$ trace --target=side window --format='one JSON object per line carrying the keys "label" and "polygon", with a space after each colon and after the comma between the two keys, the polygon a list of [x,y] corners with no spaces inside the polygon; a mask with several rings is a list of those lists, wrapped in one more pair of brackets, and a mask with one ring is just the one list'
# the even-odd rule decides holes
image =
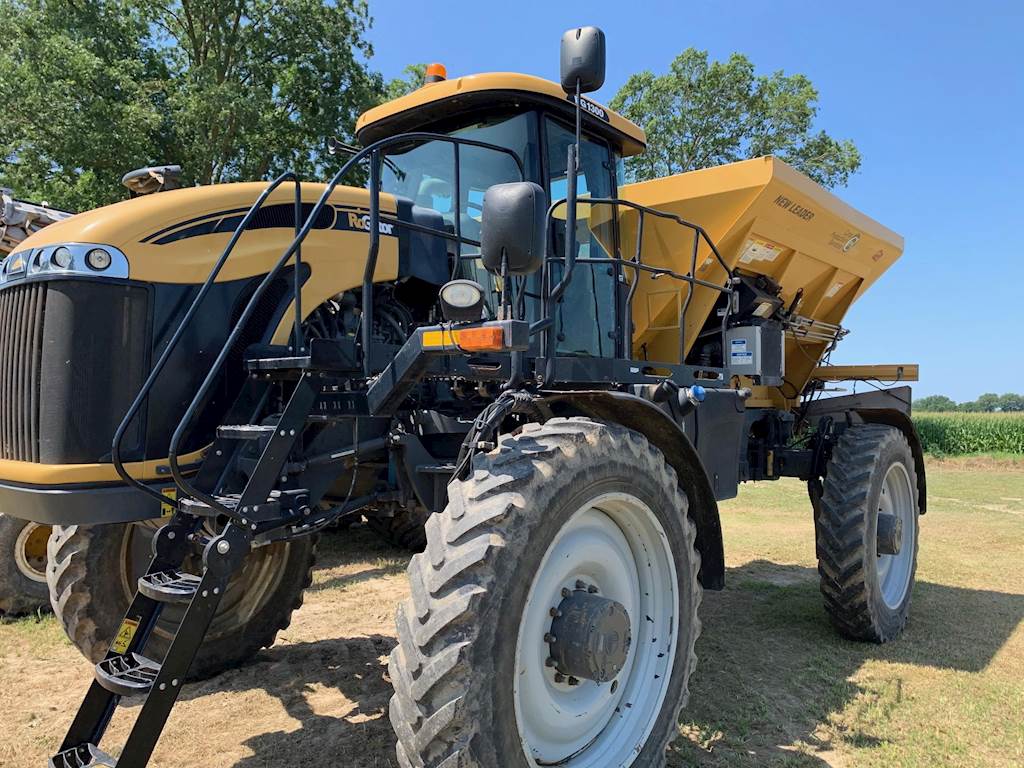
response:
{"label": "side window", "polygon": [[[569,287],[555,311],[559,354],[604,357],[614,357],[616,304],[614,271],[609,263],[577,263]],[[593,207],[586,204],[586,197],[603,198],[611,197],[613,193],[611,155],[608,146],[583,139],[580,152],[580,167],[577,177],[577,258],[610,258],[614,252],[614,231],[607,206]],[[554,119],[547,118],[546,129],[549,176],[549,195],[552,202],[566,198],[568,189],[567,149],[575,139],[573,131]],[[553,253],[560,256],[566,251],[566,211],[563,205],[555,213]],[[562,265],[556,262],[552,267],[553,279],[558,280],[562,273]]]}

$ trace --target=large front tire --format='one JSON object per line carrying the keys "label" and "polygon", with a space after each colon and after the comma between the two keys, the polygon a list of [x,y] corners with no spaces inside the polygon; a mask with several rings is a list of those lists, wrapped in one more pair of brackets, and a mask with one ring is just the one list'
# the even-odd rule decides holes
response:
{"label": "large front tire", "polygon": [[[897,638],[907,622],[916,572],[919,536],[919,502],[916,464],[907,439],[899,429],[883,425],[865,424],[848,427],[838,439],[827,467],[822,493],[816,507],[817,550],[820,585],[827,613],[840,633],[849,638],[884,643]],[[881,551],[884,537],[879,535],[880,519],[898,520],[901,540],[898,553],[888,554]]]}
{"label": "large front tire", "polygon": [[[389,714],[398,738],[398,763],[404,768],[529,768],[546,763],[573,768],[650,768],[664,765],[666,746],[678,734],[678,714],[688,698],[688,680],[697,660],[693,648],[701,627],[696,613],[701,599],[694,527],[687,516],[688,504],[674,471],[644,437],[623,427],[579,419],[554,419],[543,425],[527,424],[519,434],[503,436],[494,452],[476,458],[470,479],[450,483],[448,508],[427,522],[427,551],[414,557],[409,567],[412,597],[398,608],[398,643],[388,666],[395,690]],[[553,616],[560,601],[581,593],[591,593],[627,610],[632,641],[615,679],[571,678],[547,660]]]}
{"label": "large front tire", "polygon": [[[51,604],[72,643],[93,663],[103,659],[134,595],[138,579],[148,565],[152,537],[158,526],[152,523],[55,527],[50,538],[47,576]],[[233,577],[188,675],[197,680],[244,663],[262,648],[273,644],[278,632],[288,627],[292,613],[302,605],[304,589],[310,584],[316,544],[310,537],[259,548],[250,554],[241,571]],[[147,645],[147,655],[163,659],[185,606],[167,605]],[[186,569],[198,572],[196,557]]]}
{"label": "large front tire", "polygon": [[48,593],[45,574],[46,556],[46,544],[50,531],[50,527],[26,521],[0,513],[0,615],[15,616],[33,612],[48,606]]}

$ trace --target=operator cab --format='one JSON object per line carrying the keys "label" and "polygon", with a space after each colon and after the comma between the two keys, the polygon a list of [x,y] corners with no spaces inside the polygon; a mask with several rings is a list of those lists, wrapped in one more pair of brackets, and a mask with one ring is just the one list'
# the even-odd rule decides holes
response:
{"label": "operator cab", "polygon": [[[446,230],[464,242],[449,244],[454,276],[472,279],[492,290],[489,312],[493,317],[497,292],[496,278],[487,272],[478,258],[484,192],[494,184],[525,180],[540,184],[551,202],[567,197],[567,148],[574,140],[575,105],[558,84],[527,75],[496,73],[429,82],[417,91],[364,113],[357,125],[357,137],[365,145],[399,133],[431,132],[501,147],[512,153],[474,145],[420,139],[388,149],[381,175],[381,189],[439,214]],[[616,355],[615,316],[620,300],[615,286],[620,283],[618,266],[579,264],[576,277],[560,304],[557,321],[560,354],[608,357]],[[578,190],[579,197],[612,198],[623,181],[623,158],[643,151],[646,138],[640,127],[584,97]],[[590,217],[582,205],[577,228],[577,256],[612,257],[618,251],[613,217],[603,210]],[[549,253],[564,253],[565,207],[555,211]],[[594,325],[563,322],[562,317],[595,317]],[[535,295],[539,274],[529,277],[528,292]],[[554,265],[556,280],[560,265]]]}

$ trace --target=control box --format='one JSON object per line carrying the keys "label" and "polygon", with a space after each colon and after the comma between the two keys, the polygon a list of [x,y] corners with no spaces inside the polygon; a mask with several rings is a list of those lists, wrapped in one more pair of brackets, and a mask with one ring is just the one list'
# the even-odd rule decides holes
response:
{"label": "control box", "polygon": [[730,375],[748,376],[763,386],[782,386],[785,373],[785,333],[781,324],[773,321],[766,321],[761,323],[738,326],[728,329],[726,339],[727,348],[726,353]]}

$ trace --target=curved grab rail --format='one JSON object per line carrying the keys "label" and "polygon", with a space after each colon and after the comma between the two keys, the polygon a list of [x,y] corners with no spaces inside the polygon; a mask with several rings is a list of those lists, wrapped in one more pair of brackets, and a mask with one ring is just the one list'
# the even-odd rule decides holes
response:
{"label": "curved grab rail", "polygon": [[[377,180],[382,149],[398,144],[437,141],[458,145],[474,146],[507,154],[515,161],[521,178],[525,177],[524,164],[514,150],[475,140],[426,132],[411,132],[379,140],[352,156],[333,176],[290,245],[256,289],[173,434],[168,455],[168,461],[175,484],[184,494],[200,500],[227,516],[232,512],[212,496],[197,489],[184,477],[179,464],[178,451],[185,432],[195,415],[199,405],[206,397],[224,363],[266,289],[301,245],[341,180],[352,168],[367,158],[371,158],[371,178]],[[373,183],[370,189],[370,248],[364,278],[372,279],[375,267],[375,252],[379,244],[379,184]],[[364,341],[367,335],[368,318],[372,316],[372,296],[367,297],[365,290],[363,299],[364,321]],[[234,238],[221,258],[225,260],[234,244]],[[363,354],[365,359],[369,353],[364,343]],[[456,171],[458,175],[458,156],[455,152]],[[365,314],[369,305],[370,315]]]}
{"label": "curved grab rail", "polygon": [[[546,377],[550,378],[553,374],[553,361],[556,345],[554,340],[555,328],[551,309],[569,286],[576,263],[601,263],[618,264],[626,268],[653,273],[655,277],[664,275],[688,283],[687,297],[680,313],[680,361],[685,358],[684,318],[692,299],[694,287],[699,285],[727,294],[733,293],[732,284],[734,272],[725,261],[714,242],[703,227],[674,214],[620,198],[585,198],[587,205],[621,206],[638,211],[636,248],[633,259],[628,261],[620,258],[577,258],[574,253],[567,253],[566,258],[552,257],[545,260],[553,262],[565,261],[565,269],[559,281],[552,289],[545,291],[542,317],[531,325],[531,335],[548,329],[544,353],[549,361]],[[653,267],[642,264],[642,252],[644,233],[644,219],[646,215],[671,221],[695,232],[689,274],[684,275],[668,269]],[[702,240],[706,243],[729,278],[726,288],[695,277],[696,263],[699,247]],[[624,335],[629,340],[632,336],[632,304],[639,281],[634,279],[627,295],[625,310],[630,333]],[[568,204],[568,197],[550,203],[546,217],[549,226],[557,209]],[[722,333],[724,338],[731,306],[731,302],[722,318]]]}
{"label": "curved grab rail", "polygon": [[301,188],[299,179],[294,172],[286,172],[278,177],[263,191],[237,226],[231,238],[157,361],[115,433],[112,445],[112,462],[119,476],[127,483],[165,504],[169,500],[159,492],[133,477],[125,468],[121,455],[121,445],[128,428],[149,396],[156,381],[183,335],[186,327],[192,320],[222,269],[235,245],[249,224],[272,193],[285,182],[294,182],[296,191],[296,222],[301,208]]}

